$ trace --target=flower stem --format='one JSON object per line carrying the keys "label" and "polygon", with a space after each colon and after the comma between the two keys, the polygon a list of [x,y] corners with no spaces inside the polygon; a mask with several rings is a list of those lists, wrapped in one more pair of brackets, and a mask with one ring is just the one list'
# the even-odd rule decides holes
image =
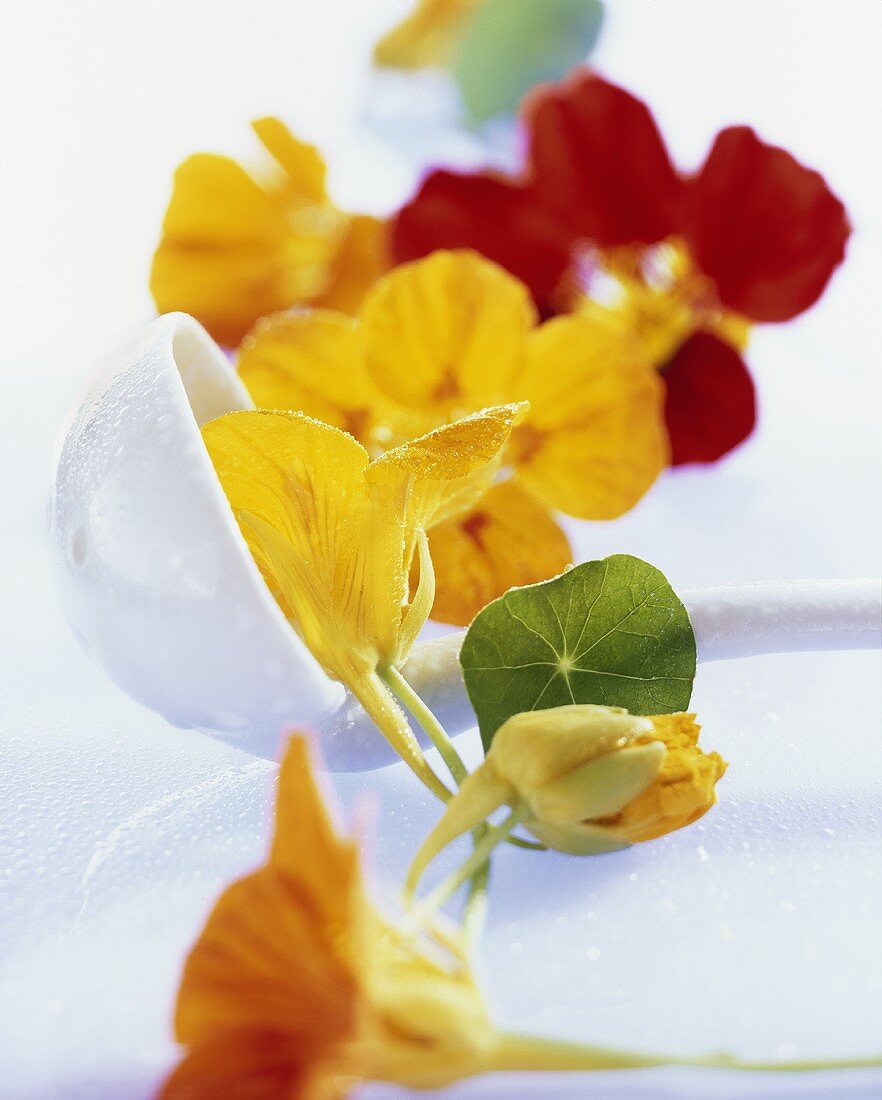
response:
{"label": "flower stem", "polygon": [[[482,866],[473,873],[469,881],[469,886],[462,917],[462,926],[467,946],[472,949],[481,938],[486,922],[488,905],[487,896],[491,863],[488,858]],[[485,832],[488,826],[484,826]]]}
{"label": "flower stem", "polygon": [[442,802],[448,802],[452,793],[432,769],[423,754],[404,713],[395,701],[382,679],[377,674],[370,674],[352,683],[351,690],[380,731],[425,786]]}
{"label": "flower stem", "polygon": [[[444,760],[456,784],[460,786],[468,774],[468,770],[446,731],[433,712],[405,678],[399,669],[391,666],[377,671],[402,704],[416,720],[427,735]],[[513,836],[506,837],[508,844],[528,850],[543,851],[547,850],[547,846],[539,842]]]}
{"label": "flower stem", "polygon": [[482,834],[475,842],[472,852],[464,862],[406,914],[401,923],[402,930],[407,932],[414,931],[451,898],[463,884],[485,868],[492,852],[498,844],[504,841],[515,827],[529,816],[529,807],[524,803],[517,803],[500,825],[485,827]]}
{"label": "flower stem", "polygon": [[441,756],[459,787],[468,774],[468,770],[446,732],[434,715],[396,667],[389,666],[378,669],[378,674],[404,706],[417,721]]}
{"label": "flower stem", "polygon": [[489,1058],[488,1071],[579,1071],[645,1068],[657,1066],[688,1066],[756,1072],[804,1072],[877,1067],[882,1065],[882,1056],[792,1061],[748,1061],[726,1054],[681,1057],[578,1044],[503,1032]]}

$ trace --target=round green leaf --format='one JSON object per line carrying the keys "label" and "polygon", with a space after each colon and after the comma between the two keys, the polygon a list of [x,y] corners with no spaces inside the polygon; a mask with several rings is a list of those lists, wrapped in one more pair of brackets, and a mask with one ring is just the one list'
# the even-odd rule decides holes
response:
{"label": "round green leaf", "polygon": [[516,713],[574,703],[587,703],[620,706],[636,714],[647,715],[677,712],[688,708],[696,666],[696,644],[688,613],[662,573],[643,560],[627,555],[615,555],[602,560],[584,563],[549,581],[510,590],[483,609],[472,622],[462,646],[460,658],[467,690],[476,713],[485,750],[502,723]]}
{"label": "round green leaf", "polygon": [[475,121],[483,121],[496,115],[514,113],[523,95],[536,84],[562,78],[569,69],[585,60],[595,45],[603,17],[601,0],[486,0],[476,8],[465,29],[453,65],[453,76],[460,90],[466,110]]}

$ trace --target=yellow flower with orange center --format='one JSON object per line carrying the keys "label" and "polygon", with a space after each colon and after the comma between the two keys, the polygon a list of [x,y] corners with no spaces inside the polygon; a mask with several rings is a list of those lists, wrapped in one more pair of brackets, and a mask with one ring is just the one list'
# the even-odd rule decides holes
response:
{"label": "yellow flower with orange center", "polygon": [[202,153],[191,156],[178,167],[151,273],[150,288],[159,312],[183,311],[195,316],[218,341],[234,347],[261,316],[300,304],[321,304],[345,311],[356,310],[365,291],[388,266],[386,228],[376,217],[345,214],[332,203],[325,188],[326,168],[317,148],[297,140],[277,118],[262,118],[252,125],[268,156],[266,166],[252,174],[226,156]]}
{"label": "yellow flower with orange center", "polygon": [[431,545],[439,576],[434,616],[450,622],[467,623],[481,607],[512,585],[531,583],[559,572],[572,560],[567,540],[550,513],[554,509],[582,519],[611,519],[627,511],[645,493],[667,462],[668,448],[663,419],[663,384],[629,334],[578,315],[556,318],[540,326],[526,287],[496,265],[471,252],[440,252],[390,271],[368,292],[356,321],[328,311],[281,315],[262,321],[241,345],[238,363],[241,378],[258,406],[301,410],[354,433],[375,455],[418,433],[489,405],[529,401],[530,414],[513,432],[504,457],[507,475],[469,512],[433,530]]}

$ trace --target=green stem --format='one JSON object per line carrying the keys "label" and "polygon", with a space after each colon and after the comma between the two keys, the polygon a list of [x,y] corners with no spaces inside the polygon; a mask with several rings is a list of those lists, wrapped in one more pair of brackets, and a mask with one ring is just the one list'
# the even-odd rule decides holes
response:
{"label": "green stem", "polygon": [[645,1068],[657,1066],[689,1066],[755,1072],[803,1072],[882,1067],[882,1056],[837,1059],[769,1062],[743,1060],[727,1054],[681,1057],[578,1044],[502,1032],[490,1056],[487,1071],[580,1071]]}
{"label": "green stem", "polygon": [[[469,772],[446,731],[432,711],[394,665],[378,670],[380,677],[423,729],[441,756],[457,786],[461,786]],[[463,909],[462,924],[468,943],[473,944],[479,939],[485,923],[487,907],[487,887],[489,876],[489,859],[485,859],[471,875],[468,893]],[[481,846],[490,829],[486,823],[471,832],[476,851]],[[535,845],[531,842],[508,835],[503,838],[509,843],[526,848],[538,847],[544,851],[545,845]]]}
{"label": "green stem", "polygon": [[390,693],[384,677],[371,674],[353,679],[348,686],[381,732],[405,762],[429,790],[442,802],[447,803],[452,796],[450,791],[433,770],[423,754],[404,713]]}
{"label": "green stem", "polygon": [[[491,863],[489,859],[471,875],[466,901],[463,908],[462,925],[467,945],[473,948],[481,938],[485,926],[488,906],[487,894]],[[473,832],[474,844],[479,843],[488,829],[486,824]]]}
{"label": "green stem", "polygon": [[511,845],[529,851],[547,851],[548,847],[544,843],[537,841],[531,841],[521,837],[513,836],[509,836],[505,841]]}
{"label": "green stem", "polygon": [[508,816],[500,825],[485,827],[482,835],[476,841],[469,857],[450,875],[437,886],[417,905],[406,914],[401,923],[402,931],[414,931],[451,898],[463,884],[485,868],[492,852],[498,844],[505,840],[514,828],[529,815],[529,807],[524,803],[517,803]]}
{"label": "green stem", "polygon": [[379,675],[389,687],[393,693],[417,721],[441,756],[458,786],[462,783],[469,773],[447,733],[436,717],[396,667],[388,666],[377,670]]}
{"label": "green stem", "polygon": [[671,1064],[678,1060],[645,1053],[594,1046],[502,1032],[489,1057],[491,1071],[575,1071],[643,1068]]}
{"label": "green stem", "polygon": [[[467,768],[446,731],[434,714],[397,668],[391,666],[378,670],[379,674],[403,705],[417,721],[444,760],[455,782],[459,787],[468,775]],[[533,841],[513,836],[506,838],[508,844],[528,850],[545,851],[547,846],[537,841]]]}

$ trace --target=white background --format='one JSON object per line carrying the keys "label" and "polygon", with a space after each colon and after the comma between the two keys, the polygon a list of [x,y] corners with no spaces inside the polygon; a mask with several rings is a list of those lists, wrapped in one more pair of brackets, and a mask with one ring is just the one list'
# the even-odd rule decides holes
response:
{"label": "white background", "polygon": [[[57,612],[43,555],[43,515],[51,445],[69,403],[98,354],[151,316],[147,272],[175,163],[198,148],[248,155],[248,118],[274,112],[327,150],[339,199],[382,212],[406,195],[430,151],[473,163],[481,157],[478,141],[454,133],[429,100],[416,99],[396,130],[388,117],[388,93],[367,70],[368,46],[402,4],[346,0],[268,2],[0,0],[0,524],[0,869],[6,884],[0,899],[0,1050],[4,1097],[143,1097],[169,1062],[168,1011],[181,956],[221,884],[258,860],[264,842],[270,768],[198,735],[174,731],[121,696],[77,650]],[[670,1050],[730,1049],[763,1057],[857,1054],[879,1049],[882,982],[879,790],[880,767],[878,654],[763,659],[702,668],[695,692],[708,743],[732,761],[718,807],[704,825],[635,851],[588,864],[550,858],[539,868],[507,852],[496,879],[486,967],[496,1012],[509,1026]],[[573,528],[582,557],[627,550],[653,560],[681,587],[743,579],[873,575],[880,563],[879,290],[882,263],[881,4],[876,0],[608,0],[609,18],[595,60],[607,75],[650,99],[679,164],[696,165],[720,125],[745,121],[823,172],[848,206],[855,228],[847,262],[817,309],[790,326],[757,331],[748,354],[760,391],[761,427],[754,439],[718,468],[668,474],[634,513],[614,524]],[[880,1079],[861,1074],[774,1082],[673,1072],[592,1082],[596,1096],[763,1095],[877,1096]],[[393,880],[432,813],[396,769],[337,783],[347,801],[367,785],[379,795],[378,875]],[[493,1082],[468,1086],[461,1095],[498,1095]]]}

